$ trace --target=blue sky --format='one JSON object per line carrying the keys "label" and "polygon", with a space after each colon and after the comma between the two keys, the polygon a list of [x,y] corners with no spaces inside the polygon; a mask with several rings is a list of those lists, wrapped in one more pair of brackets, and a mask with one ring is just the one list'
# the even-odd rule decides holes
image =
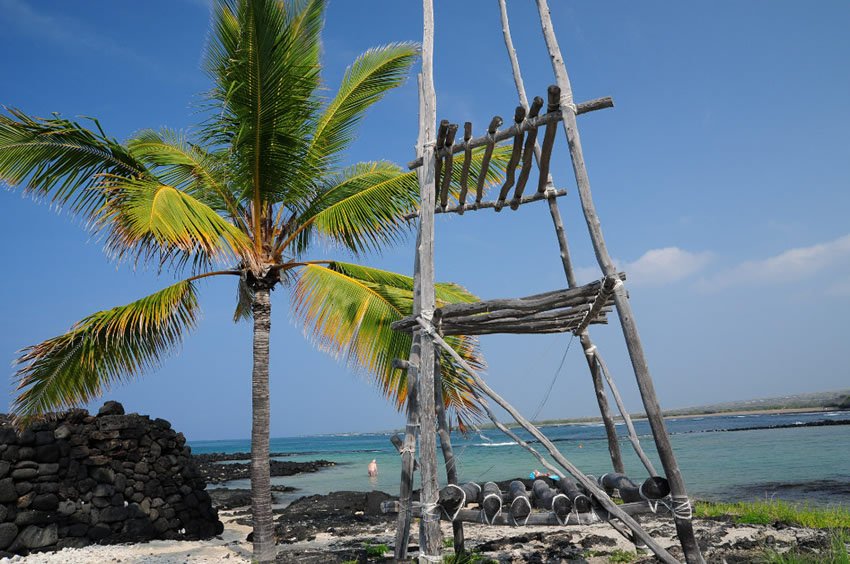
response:
{"label": "blue sky", "polygon": [[[577,102],[611,94],[617,107],[579,118],[592,187],[610,251],[629,276],[631,298],[662,406],[672,408],[711,402],[849,387],[850,249],[850,71],[850,4],[842,1],[807,3],[779,1],[691,3],[641,2],[552,2],[554,22],[570,71]],[[206,1],[87,2],[0,0],[0,103],[38,115],[97,116],[109,134],[122,140],[143,127],[191,128],[198,120],[193,105],[209,84],[200,67],[209,18]],[[172,280],[106,261],[99,245],[77,222],[9,191],[1,191],[0,310],[0,360],[8,367],[19,349],[62,332],[87,313],[135,300]],[[250,327],[230,322],[235,292],[229,279],[202,284],[203,320],[178,353],[160,369],[107,393],[133,411],[168,418],[192,440],[250,436]],[[286,291],[278,289],[273,296],[272,365],[272,436],[400,428],[404,418],[378,396],[372,382],[312,348],[291,319]],[[487,298],[519,296],[565,286],[546,207],[529,204],[518,211],[437,218],[437,274]],[[436,1],[436,80],[439,118],[473,122],[480,133],[493,114],[511,117],[516,99],[495,2]],[[419,2],[330,2],[324,36],[325,80],[332,90],[355,55],[374,45],[422,38]],[[527,414],[535,411],[568,343],[568,335],[526,337],[494,336],[482,339],[490,383]],[[416,133],[416,94],[413,79],[372,110],[346,160],[411,160]],[[544,94],[553,77],[532,3],[514,0],[509,6],[514,37],[530,96]],[[574,188],[565,141],[559,136],[552,171],[557,184],[571,192],[560,200],[576,268],[585,282],[599,276]],[[541,418],[594,415],[595,403],[579,345],[574,343]],[[592,333],[617,379],[630,408],[641,409],[618,324],[613,321]],[[412,239],[364,262],[410,274],[413,256]],[[315,255],[340,257],[338,249],[326,248]],[[9,378],[4,388],[8,402],[14,391]]]}

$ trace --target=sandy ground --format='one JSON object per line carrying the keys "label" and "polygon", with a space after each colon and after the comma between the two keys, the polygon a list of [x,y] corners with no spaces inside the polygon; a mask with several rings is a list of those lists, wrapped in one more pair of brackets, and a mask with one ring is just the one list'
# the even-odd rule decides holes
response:
{"label": "sandy ground", "polygon": [[250,563],[251,545],[245,539],[251,528],[234,522],[233,512],[220,510],[219,517],[225,525],[224,533],[219,537],[204,541],[153,541],[146,543],[119,545],[94,545],[78,549],[64,549],[58,552],[33,554],[25,557],[18,556],[0,559],[0,564],[15,562],[30,564],[92,564],[96,563],[181,564],[187,563],[210,564],[225,562],[230,563]]}
{"label": "sandy ground", "polygon": [[[502,563],[549,562],[608,563],[618,550],[635,553],[635,547],[607,525],[599,524],[558,529],[543,526],[513,527],[496,527],[466,523],[464,527],[468,548],[480,550],[485,555]],[[235,523],[235,510],[219,513],[226,528],[221,536],[207,541],[155,541],[137,544],[96,546],[0,559],[0,563],[53,564],[129,563],[149,564],[228,563],[249,563],[251,546],[245,539],[250,530],[247,526]],[[825,532],[808,529],[754,525],[737,525],[708,520],[695,522],[695,529],[709,562],[751,562],[767,547],[782,552],[793,547],[822,545]],[[306,564],[344,561],[356,556],[366,545],[394,544],[395,520],[389,519],[375,524],[367,524],[342,531],[334,528],[318,533],[310,540],[279,545],[278,563]],[[644,526],[661,545],[671,550],[676,558],[682,558],[673,526],[669,519],[653,518],[644,519]],[[451,539],[452,532],[450,523],[442,522],[444,539]],[[654,562],[651,553],[640,552],[637,562]],[[411,538],[413,544],[418,535],[415,522]]]}

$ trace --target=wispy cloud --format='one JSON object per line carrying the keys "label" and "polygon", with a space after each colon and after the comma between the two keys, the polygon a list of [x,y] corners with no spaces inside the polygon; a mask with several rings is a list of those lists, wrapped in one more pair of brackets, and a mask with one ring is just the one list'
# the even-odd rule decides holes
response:
{"label": "wispy cloud", "polygon": [[114,58],[119,58],[126,62],[146,67],[150,70],[159,71],[159,65],[152,60],[120,44],[104,35],[103,31],[94,29],[78,19],[46,13],[35,9],[39,4],[29,4],[20,0],[0,0],[0,22],[5,21],[4,26],[7,30],[12,29],[18,33],[32,36],[42,40],[68,47],[100,53],[105,53]]}
{"label": "wispy cloud", "polygon": [[[747,261],[704,280],[701,285],[706,289],[721,289],[738,284],[778,284],[799,281],[836,268],[847,270],[850,265],[850,233],[831,241],[810,246],[793,248],[771,257],[760,260]],[[842,287],[839,283],[837,288]]]}
{"label": "wispy cloud", "polygon": [[[704,269],[711,262],[713,255],[709,252],[692,252],[676,247],[667,247],[656,249],[651,249],[633,262],[614,261],[619,269],[626,272],[632,285],[659,286],[675,283],[694,275]],[[601,276],[598,268],[591,268],[583,267],[576,270],[576,274],[580,281],[586,282]]]}

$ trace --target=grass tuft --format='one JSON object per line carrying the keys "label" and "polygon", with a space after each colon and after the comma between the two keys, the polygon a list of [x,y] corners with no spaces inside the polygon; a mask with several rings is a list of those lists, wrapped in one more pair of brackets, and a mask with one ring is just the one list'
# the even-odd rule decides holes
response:
{"label": "grass tuft", "polygon": [[843,530],[837,530],[832,533],[828,552],[815,554],[808,553],[804,553],[798,550],[793,550],[785,553],[781,553],[772,550],[765,553],[763,564],[850,564],[850,554],[848,554],[848,544],[850,544],[850,532]]}
{"label": "grass tuft", "polygon": [[744,524],[771,524],[779,522],[786,525],[822,529],[850,529],[850,508],[838,506],[828,507],[818,507],[805,504],[795,504],[780,500],[766,500],[762,501],[728,503],[699,501],[696,503],[695,516],[705,518],[718,518],[731,517],[735,523]]}

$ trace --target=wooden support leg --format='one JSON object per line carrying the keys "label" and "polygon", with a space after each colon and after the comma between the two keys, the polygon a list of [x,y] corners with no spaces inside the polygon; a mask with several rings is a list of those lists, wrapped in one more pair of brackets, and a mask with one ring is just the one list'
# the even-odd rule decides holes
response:
{"label": "wooden support leg", "polygon": [[[602,379],[595,364],[587,355],[587,351],[593,344],[586,332],[582,334],[581,343],[584,349],[591,375],[598,404],[606,432],[610,457],[615,472],[624,472],[624,468],[614,421],[610,411]],[[560,256],[567,281],[570,288],[576,287],[577,283],[571,262],[568,242],[557,200],[552,194],[555,190],[551,174],[547,174],[547,191],[549,208],[555,230],[560,252]],[[505,0],[499,0],[501,20],[505,44],[511,64],[515,85],[521,105],[527,109],[529,105],[527,96],[522,78],[517,55],[513,45]],[[538,164],[541,159],[541,148],[535,140],[534,147],[534,154]]]}
{"label": "wooden support leg", "polygon": [[[434,392],[439,438],[447,476],[447,482],[458,486],[457,470],[451,440],[442,389],[442,381],[440,365],[440,354],[439,349],[435,355],[435,385]],[[453,543],[455,554],[465,553],[463,525],[461,521],[453,521]]]}
{"label": "wooden support leg", "polygon": [[[662,464],[670,486],[675,511],[674,520],[686,560],[690,564],[705,564],[695,537],[691,520],[690,503],[680,471],[671,446],[644,354],[624,285],[618,283],[615,292],[615,302],[640,392]],[[564,112],[562,123],[569,147],[571,159],[583,212],[597,259],[604,275],[611,275],[617,272],[607,250],[593,200],[576,120],[571,86],[562,54],[555,35],[547,0],[536,0],[545,42],[549,51],[553,69],[561,95],[561,105]]]}
{"label": "wooden support leg", "polygon": [[[423,35],[419,97],[420,101],[418,151],[423,160],[423,165],[417,172],[420,194],[419,244],[417,250],[419,261],[419,309],[414,311],[414,315],[422,316],[430,321],[436,306],[434,260],[434,213],[437,192],[434,149],[436,114],[436,96],[433,80],[433,49],[434,35],[433,0],[423,0]],[[420,494],[422,509],[420,524],[420,546],[419,559],[422,563],[441,562],[442,541],[439,517],[436,448],[436,416],[434,396],[434,386],[435,348],[432,334],[420,332],[419,402]]]}
{"label": "wooden support leg", "polygon": [[[398,515],[394,554],[395,561],[406,560],[411,523],[411,500],[415,463],[415,449],[419,425],[418,394],[418,370],[420,359],[420,336],[418,331],[413,334],[413,343],[411,349],[407,374],[407,422],[401,456],[401,466],[402,466],[399,498],[400,510]],[[418,260],[415,260],[415,269],[418,273]],[[414,297],[418,289],[414,288]]]}

